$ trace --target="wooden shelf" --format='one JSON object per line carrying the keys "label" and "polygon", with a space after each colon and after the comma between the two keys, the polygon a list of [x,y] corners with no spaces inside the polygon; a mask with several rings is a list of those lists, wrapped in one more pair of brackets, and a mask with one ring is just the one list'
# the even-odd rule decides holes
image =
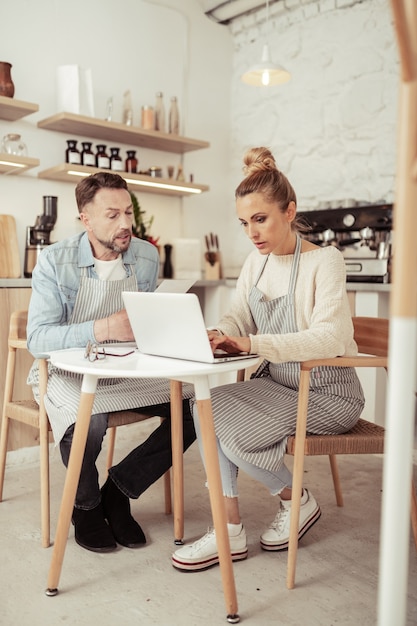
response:
{"label": "wooden shelf", "polygon": [[[174,196],[185,196],[196,195],[209,190],[209,186],[176,181],[171,179],[159,178],[155,178],[150,176],[121,172],[113,172],[119,174],[126,179],[129,189],[133,191]],[[102,171],[110,171],[88,166],[70,164],[64,163],[38,173],[39,178],[71,183],[76,184],[82,177]],[[69,172],[77,172],[73,175]],[[163,185],[161,187],[155,185]]]}
{"label": "wooden shelf", "polygon": [[0,174],[18,175],[26,171],[31,168],[38,167],[40,162],[39,159],[24,157],[13,155],[6,153],[0,153]]}
{"label": "wooden shelf", "polygon": [[11,121],[15,121],[33,113],[39,111],[39,106],[33,103],[17,100],[13,98],[2,96],[0,96],[0,119]]}
{"label": "wooden shelf", "polygon": [[39,128],[65,133],[69,136],[73,135],[93,138],[105,141],[125,143],[133,146],[180,154],[199,149],[208,148],[210,144],[208,142],[160,132],[144,130],[138,127],[130,126],[120,123],[107,121],[71,113],[61,112],[38,122]]}

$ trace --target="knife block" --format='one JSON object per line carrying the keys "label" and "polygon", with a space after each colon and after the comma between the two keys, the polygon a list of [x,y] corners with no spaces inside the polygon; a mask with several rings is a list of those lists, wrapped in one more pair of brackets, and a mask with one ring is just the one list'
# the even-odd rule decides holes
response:
{"label": "knife block", "polygon": [[223,276],[221,260],[221,256],[219,252],[216,252],[216,260],[213,265],[208,261],[206,256],[205,265],[205,280],[220,280]]}

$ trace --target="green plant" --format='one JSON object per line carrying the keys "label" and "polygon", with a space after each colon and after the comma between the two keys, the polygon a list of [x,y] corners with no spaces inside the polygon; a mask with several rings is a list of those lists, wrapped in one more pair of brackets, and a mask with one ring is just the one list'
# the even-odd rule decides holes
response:
{"label": "green plant", "polygon": [[149,231],[152,225],[154,220],[154,215],[147,219],[144,218],[146,211],[141,209],[139,202],[136,196],[133,192],[129,191],[131,198],[133,208],[134,218],[134,223],[132,229],[133,235],[139,238],[146,240],[155,245],[157,245],[160,237],[156,238],[156,239],[149,234]]}

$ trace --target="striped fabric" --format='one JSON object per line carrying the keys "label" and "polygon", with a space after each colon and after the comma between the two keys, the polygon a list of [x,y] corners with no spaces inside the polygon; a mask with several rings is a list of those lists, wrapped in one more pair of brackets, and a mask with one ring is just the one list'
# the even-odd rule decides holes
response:
{"label": "striped fabric", "polygon": [[[98,384],[92,414],[118,411],[169,402],[170,398],[170,387],[167,379],[101,379]],[[123,308],[122,291],[137,291],[136,275],[133,271],[130,277],[114,281],[103,281],[87,277],[87,268],[83,268],[80,285],[71,319],[68,324],[77,324],[88,320],[104,318]],[[55,443],[59,442],[69,426],[75,422],[80,396],[82,375],[65,372],[49,365],[49,373],[47,393],[45,405],[53,432]],[[38,385],[38,373],[35,360],[30,376],[30,383],[33,387],[35,399],[39,402]],[[184,397],[193,396],[193,385],[183,385]]]}
{"label": "striped fabric", "polygon": [[[287,438],[295,433],[300,368],[299,363],[289,362],[280,364],[264,363],[253,380],[218,387],[212,390],[212,400],[216,434],[224,445],[246,461],[267,470],[278,471],[282,465],[286,448]],[[347,431],[357,422],[364,403],[361,385],[353,368],[319,368],[312,373],[308,420],[308,432],[319,434],[341,433]],[[267,256],[251,292],[249,301],[253,318],[260,333],[297,333],[294,304],[294,294],[301,249],[301,240],[298,236],[287,295],[268,301],[256,286],[268,260]]]}

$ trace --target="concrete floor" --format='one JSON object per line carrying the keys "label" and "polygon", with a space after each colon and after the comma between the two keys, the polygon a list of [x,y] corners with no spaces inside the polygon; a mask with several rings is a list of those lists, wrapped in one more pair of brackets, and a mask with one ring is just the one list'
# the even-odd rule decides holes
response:
{"label": "concrete floor", "polygon": [[[71,527],[57,597],[46,597],[44,593],[52,550],[40,547],[38,467],[33,450],[12,453],[6,477],[4,500],[0,505],[1,602],[0,623],[5,626],[41,626],[106,624],[176,626],[201,626],[226,624],[226,614],[218,566],[201,573],[180,573],[169,564],[173,546],[172,517],[164,515],[162,482],[155,485],[140,499],[132,502],[132,511],[144,529],[148,539],[147,545],[137,550],[122,548],[113,553],[100,555],[83,550],[74,541]],[[336,507],[326,458],[306,459],[305,483],[318,499],[322,509],[322,518],[301,541],[298,555],[296,589],[286,590],[286,553],[266,553],[259,548],[259,536],[264,527],[275,515],[277,504],[264,488],[242,474],[240,478],[241,510],[248,537],[249,558],[234,565],[241,623],[252,625],[319,626],[376,625],[378,554],[382,459],[375,457],[342,457],[339,463],[345,499],[345,508]],[[200,537],[210,523],[209,495],[204,487],[204,474],[196,443],[185,455],[186,482],[185,525],[186,541]],[[407,626],[417,625],[417,554],[410,536],[410,555],[407,609]],[[52,534],[55,529],[65,470],[55,449],[51,458]],[[120,429],[117,444],[117,457],[123,456],[155,426],[150,421]]]}

